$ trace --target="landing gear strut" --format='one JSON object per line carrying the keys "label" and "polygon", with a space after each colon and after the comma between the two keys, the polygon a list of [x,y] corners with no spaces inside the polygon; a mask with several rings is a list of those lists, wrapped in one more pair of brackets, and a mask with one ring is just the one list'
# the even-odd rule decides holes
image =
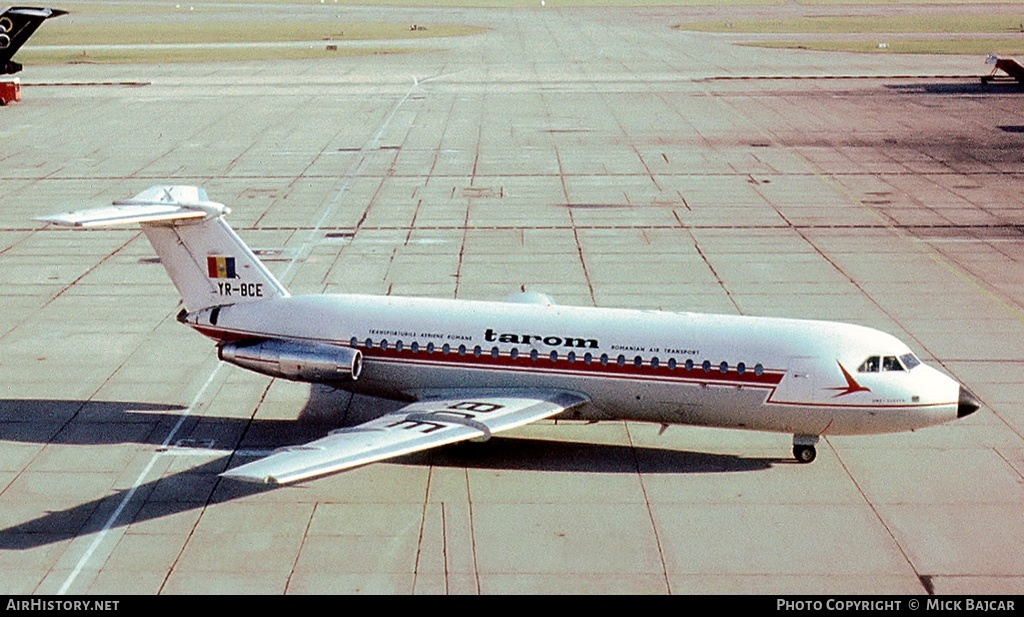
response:
{"label": "landing gear strut", "polygon": [[798,435],[794,435],[793,442],[793,455],[797,462],[803,464],[810,463],[816,459],[816,451],[815,444],[819,441],[819,436]]}

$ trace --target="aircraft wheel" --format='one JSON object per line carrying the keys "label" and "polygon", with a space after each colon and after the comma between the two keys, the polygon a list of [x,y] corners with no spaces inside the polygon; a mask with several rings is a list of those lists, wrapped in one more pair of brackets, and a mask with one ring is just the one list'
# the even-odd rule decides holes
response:
{"label": "aircraft wheel", "polygon": [[793,450],[793,454],[797,462],[804,464],[813,462],[816,457],[816,448],[812,445],[794,445]]}

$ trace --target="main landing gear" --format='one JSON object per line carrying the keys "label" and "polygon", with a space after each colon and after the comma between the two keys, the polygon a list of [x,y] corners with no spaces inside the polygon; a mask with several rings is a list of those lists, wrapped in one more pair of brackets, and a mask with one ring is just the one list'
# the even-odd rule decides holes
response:
{"label": "main landing gear", "polygon": [[819,436],[807,435],[794,435],[793,442],[793,455],[797,462],[803,464],[810,463],[816,459],[816,450],[815,446],[819,439]]}

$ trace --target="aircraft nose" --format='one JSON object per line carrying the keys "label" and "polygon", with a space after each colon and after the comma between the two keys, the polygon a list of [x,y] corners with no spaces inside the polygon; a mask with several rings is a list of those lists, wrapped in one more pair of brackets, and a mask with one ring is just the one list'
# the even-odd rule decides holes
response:
{"label": "aircraft nose", "polygon": [[959,398],[957,412],[957,417],[962,418],[972,414],[980,408],[980,402],[975,395],[961,385],[959,392]]}

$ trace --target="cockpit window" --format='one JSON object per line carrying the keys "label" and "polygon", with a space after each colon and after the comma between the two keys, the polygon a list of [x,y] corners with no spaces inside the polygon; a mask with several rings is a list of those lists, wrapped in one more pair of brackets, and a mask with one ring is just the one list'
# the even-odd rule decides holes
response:
{"label": "cockpit window", "polygon": [[858,368],[858,372],[901,371],[908,370],[921,363],[911,354],[907,354],[898,358],[895,356],[872,356],[866,359]]}
{"label": "cockpit window", "polygon": [[920,360],[916,358],[915,354],[909,353],[898,357],[907,371],[912,370],[917,366],[921,364]]}
{"label": "cockpit window", "polygon": [[883,371],[900,371],[904,370],[898,359],[894,356],[885,356],[883,359]]}
{"label": "cockpit window", "polygon": [[862,363],[858,369],[858,372],[878,372],[880,367],[880,356],[871,356]]}

